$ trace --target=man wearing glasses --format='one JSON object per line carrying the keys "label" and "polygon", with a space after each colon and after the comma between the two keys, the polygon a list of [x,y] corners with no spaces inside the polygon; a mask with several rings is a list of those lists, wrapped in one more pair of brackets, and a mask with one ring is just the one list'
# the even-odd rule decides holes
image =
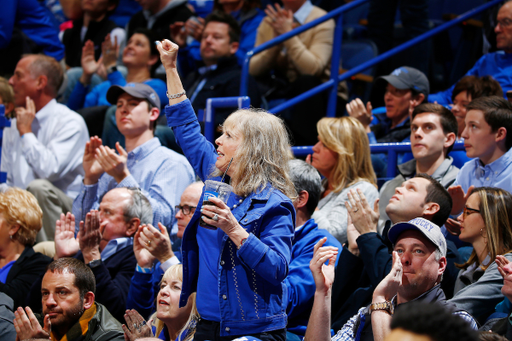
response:
{"label": "man wearing glasses", "polygon": [[[499,10],[497,16],[495,29],[497,49],[502,50],[496,52],[484,54],[471,69],[467,72],[465,76],[472,75],[480,77],[486,75],[490,75],[500,83],[505,95],[508,90],[512,90],[512,78],[509,77],[512,72],[512,4],[511,0],[507,0]],[[429,96],[429,102],[436,102],[442,105],[450,104],[452,92],[455,85],[446,90]]]}

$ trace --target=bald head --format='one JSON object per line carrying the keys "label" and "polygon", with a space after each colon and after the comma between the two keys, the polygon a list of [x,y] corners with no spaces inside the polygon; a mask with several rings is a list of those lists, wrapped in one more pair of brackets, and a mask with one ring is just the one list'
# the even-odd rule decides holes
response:
{"label": "bald head", "polygon": [[[193,183],[186,188],[183,193],[180,200],[180,205],[183,209],[177,210],[176,209],[175,216],[177,220],[178,228],[177,238],[182,238],[185,229],[191,219],[196,207],[201,198],[202,190],[204,185],[201,181]],[[184,213],[188,212],[188,214]]]}

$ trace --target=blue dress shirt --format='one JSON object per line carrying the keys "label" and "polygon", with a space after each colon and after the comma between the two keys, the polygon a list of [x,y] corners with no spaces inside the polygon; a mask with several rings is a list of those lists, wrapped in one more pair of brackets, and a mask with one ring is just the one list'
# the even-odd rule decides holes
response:
{"label": "blue dress shirt", "polygon": [[111,189],[126,187],[138,187],[149,200],[153,211],[153,223],[156,228],[158,221],[168,228],[176,226],[175,211],[174,207],[180,203],[181,195],[187,186],[194,181],[194,173],[190,165],[185,157],[161,145],[158,138],[154,138],[128,153],[127,168],[131,174],[118,184],[113,177],[105,173],[95,185],[82,185],[78,197],[74,200],[72,211],[76,218],[76,232],[78,232],[79,223],[81,220],[85,221],[85,215],[92,209],[97,209],[103,195]]}

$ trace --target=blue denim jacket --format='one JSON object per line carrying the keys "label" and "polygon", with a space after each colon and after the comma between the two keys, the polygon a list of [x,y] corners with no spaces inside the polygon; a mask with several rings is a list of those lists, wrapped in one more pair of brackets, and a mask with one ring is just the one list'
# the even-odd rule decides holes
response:
{"label": "blue denim jacket", "polygon": [[[211,255],[218,258],[218,282],[210,284],[218,286],[220,315],[220,336],[245,335],[285,328],[287,321],[286,308],[287,302],[283,300],[285,289],[283,280],[287,277],[291,253],[292,240],[294,233],[295,211],[289,198],[269,184],[260,191],[251,194],[238,206],[231,211],[240,225],[251,234],[239,250],[221,229],[217,229],[217,238],[214,242],[218,243],[221,255]],[[194,169],[203,181],[207,179],[213,168],[217,155],[215,148],[200,134],[200,127],[190,102],[187,100],[165,108],[169,126],[173,128],[177,140]],[[180,306],[186,305],[189,295],[196,290],[199,267],[199,252],[196,236],[200,215],[201,201],[184,233],[182,244],[183,282]],[[233,193],[227,205],[235,202]]]}

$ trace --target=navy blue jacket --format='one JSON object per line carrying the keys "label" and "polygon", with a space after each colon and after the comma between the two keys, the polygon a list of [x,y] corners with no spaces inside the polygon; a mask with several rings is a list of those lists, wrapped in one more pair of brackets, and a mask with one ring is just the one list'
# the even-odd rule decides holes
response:
{"label": "navy blue jacket", "polygon": [[[287,289],[287,307],[288,321],[287,330],[298,335],[304,336],[313,304],[315,290],[316,290],[314,279],[309,267],[309,264],[313,256],[315,244],[322,238],[327,237],[324,246],[335,246],[341,252],[342,246],[337,239],[330,234],[327,230],[319,229],[314,219],[310,219],[300,228],[296,230],[292,248],[292,256],[289,273],[285,281]],[[335,263],[338,264],[338,257]]]}

